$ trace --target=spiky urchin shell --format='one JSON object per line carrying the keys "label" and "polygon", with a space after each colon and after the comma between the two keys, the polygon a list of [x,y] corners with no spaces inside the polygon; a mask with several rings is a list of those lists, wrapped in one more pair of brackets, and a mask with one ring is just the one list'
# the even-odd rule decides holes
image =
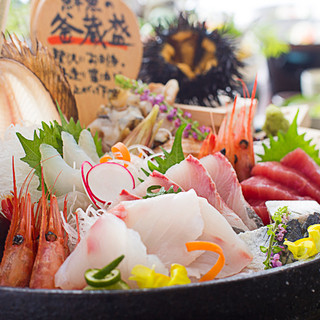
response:
{"label": "spiky urchin shell", "polygon": [[[214,106],[220,104],[219,97],[219,93],[223,93],[233,98],[233,92],[239,88],[239,82],[235,79],[242,78],[239,68],[243,67],[243,63],[237,59],[235,53],[236,47],[233,39],[229,38],[224,32],[216,30],[209,32],[206,28],[205,23],[199,23],[193,24],[188,21],[188,16],[180,14],[179,18],[166,29],[160,25],[155,28],[156,33],[155,37],[147,41],[144,45],[143,59],[139,77],[143,82],[159,82],[164,84],[172,78],[176,79],[179,83],[180,89],[177,98],[177,102],[187,104],[191,104],[207,106]],[[194,79],[189,79],[176,65],[169,63],[162,57],[161,52],[169,37],[179,31],[189,30],[198,33],[200,39],[208,38],[216,45],[216,57],[218,61],[218,65],[205,73],[197,75]]]}

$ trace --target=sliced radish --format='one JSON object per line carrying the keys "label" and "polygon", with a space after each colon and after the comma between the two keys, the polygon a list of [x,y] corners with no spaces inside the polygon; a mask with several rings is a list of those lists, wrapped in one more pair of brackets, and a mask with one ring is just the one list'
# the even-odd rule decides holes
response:
{"label": "sliced radish", "polygon": [[92,193],[88,185],[87,180],[87,175],[89,171],[93,166],[92,164],[87,161],[86,161],[82,163],[81,168],[81,173],[82,183],[87,195],[93,202],[97,207],[97,205],[95,201],[94,201]]}
{"label": "sliced radish", "polygon": [[111,162],[105,162],[96,165],[90,168],[88,163],[83,163],[82,168],[82,180],[88,195],[93,202],[97,207],[102,207],[106,205],[110,205],[118,196],[120,192],[124,189],[129,191],[134,189],[135,185],[134,179],[130,171],[122,165],[117,163]]}

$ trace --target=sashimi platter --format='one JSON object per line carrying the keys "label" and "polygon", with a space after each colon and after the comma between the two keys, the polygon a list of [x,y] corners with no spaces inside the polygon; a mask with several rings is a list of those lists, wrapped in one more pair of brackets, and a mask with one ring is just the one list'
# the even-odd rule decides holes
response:
{"label": "sashimi platter", "polygon": [[[320,159],[316,140],[309,139],[299,130],[298,111],[290,122],[285,118],[279,108],[266,116],[265,135],[257,136],[252,124],[259,101],[256,97],[257,78],[249,92],[238,70],[242,65],[226,45],[222,49],[229,62],[218,72],[220,36],[184,23],[184,31],[173,29],[176,42],[190,33],[199,32],[207,35],[202,45],[206,51],[193,74],[185,62],[175,66],[172,55],[169,62],[181,76],[165,79],[153,78],[148,65],[142,65],[139,77],[133,79],[120,72],[114,76],[114,87],[108,91],[104,105],[100,106],[94,119],[87,122],[78,106],[79,95],[49,49],[38,43],[36,51],[13,35],[3,36],[0,60],[0,260],[0,319],[168,319],[320,319]],[[204,80],[213,82],[207,105],[211,126],[197,122],[182,106],[205,100],[202,91],[193,90],[194,97],[187,97],[186,82],[196,81],[202,71]],[[223,100],[227,106],[223,120],[218,124],[213,111],[218,109]],[[172,50],[178,50],[171,42],[162,48],[163,62]],[[276,115],[281,120],[273,135],[268,130],[268,118],[274,124]],[[211,46],[216,43],[217,56],[213,60]]]}

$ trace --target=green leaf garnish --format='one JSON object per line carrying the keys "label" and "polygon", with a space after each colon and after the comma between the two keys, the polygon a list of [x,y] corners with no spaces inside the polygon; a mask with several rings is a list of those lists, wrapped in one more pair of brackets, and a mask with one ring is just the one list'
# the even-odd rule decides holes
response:
{"label": "green leaf garnish", "polygon": [[159,156],[154,158],[154,159],[158,165],[158,166],[149,160],[148,164],[149,169],[152,173],[155,170],[163,174],[172,166],[179,163],[184,160],[184,156],[182,146],[182,135],[184,130],[186,126],[186,124],[180,126],[176,132],[174,141],[170,153],[168,153],[165,149],[161,148],[164,154],[164,157]]}
{"label": "green leaf garnish", "polygon": [[[154,185],[147,188],[146,196],[143,197],[144,199],[151,198],[166,194],[178,193],[182,191],[181,188],[178,188],[177,191],[174,191],[173,186],[169,186],[171,187],[167,190],[164,189],[166,188],[159,186],[161,185]],[[159,190],[156,192],[154,192],[154,190]]]}
{"label": "green leaf garnish", "polygon": [[[61,121],[61,125],[56,121],[51,122],[48,124],[42,121],[42,128],[39,129],[39,134],[35,129],[33,139],[28,139],[23,136],[19,133],[16,133],[19,140],[25,152],[25,156],[21,160],[27,163],[30,167],[35,169],[35,173],[39,178],[39,182],[41,179],[41,165],[40,167],[41,160],[40,145],[44,143],[52,146],[62,155],[63,151],[63,147],[61,135],[61,131],[65,131],[71,134],[75,139],[78,142],[81,131],[85,128],[82,128],[79,121],[75,122],[72,117],[68,123],[61,111],[60,107],[57,105]],[[94,140],[96,147],[98,155],[101,156],[103,155],[101,142],[96,133]],[[41,187],[39,183],[39,189]]]}
{"label": "green leaf garnish", "polygon": [[312,139],[308,140],[305,140],[305,133],[299,135],[297,130],[298,126],[297,123],[298,111],[296,115],[287,132],[285,133],[279,131],[277,135],[278,139],[276,141],[273,136],[269,136],[270,142],[270,147],[266,146],[263,142],[264,153],[263,155],[259,154],[257,155],[261,158],[260,162],[271,161],[279,161],[290,152],[298,148],[300,148],[306,152],[319,166],[320,164],[319,151],[315,149],[315,145],[311,145]]}

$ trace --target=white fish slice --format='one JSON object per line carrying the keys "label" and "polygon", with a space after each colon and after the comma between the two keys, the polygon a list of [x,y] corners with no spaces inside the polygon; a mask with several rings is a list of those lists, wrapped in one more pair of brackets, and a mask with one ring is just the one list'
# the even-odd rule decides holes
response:
{"label": "white fish slice", "polygon": [[138,233],[133,230],[128,228],[122,220],[110,214],[104,213],[94,224],[85,236],[66,260],[55,275],[55,282],[56,286],[65,289],[82,289],[86,285],[84,277],[85,271],[90,268],[102,268],[124,253],[125,257],[118,267],[120,271],[123,280],[129,283],[130,287],[134,287],[137,285],[133,282],[128,280],[132,269],[136,264],[141,264],[150,268],[154,265],[156,272],[168,274],[168,270],[163,265],[159,259],[155,256],[147,254],[145,245],[142,242]]}
{"label": "white fish slice", "polygon": [[85,129],[83,129],[80,134],[78,144],[87,155],[91,158],[94,163],[99,163],[99,157],[97,153],[96,146],[94,142],[94,140],[89,130]]}
{"label": "white fish slice", "polygon": [[82,183],[80,170],[74,169],[68,166],[56,149],[50,145],[46,144],[41,144],[40,146],[41,160],[43,167],[44,180],[48,188],[52,188],[52,193],[55,193],[57,197],[64,195],[74,190],[85,193]]}
{"label": "white fish slice", "polygon": [[[199,198],[199,203],[202,217],[204,221],[204,229],[202,235],[196,240],[209,241],[218,245],[222,248],[225,258],[225,264],[222,270],[217,276],[217,278],[224,278],[238,273],[248,265],[252,260],[252,255],[247,246],[233,230],[227,222],[216,209],[209,204],[205,198]],[[187,267],[188,274],[198,278],[208,272],[216,262],[218,257],[215,253],[209,252],[204,252],[203,254]]]}
{"label": "white fish slice", "polygon": [[199,160],[191,155],[189,155],[186,159],[168,169],[165,175],[185,190],[194,189],[198,196],[206,198],[210,204],[216,208],[224,217],[229,222],[231,226],[239,231],[245,231],[249,229],[243,222],[240,217],[235,214],[226,204],[217,191],[216,186],[205,167],[201,164]]}
{"label": "white fish slice", "polygon": [[212,154],[200,159],[201,164],[206,168],[214,182],[217,188],[218,193],[230,208],[237,214],[250,230],[253,230],[263,225],[261,219],[257,215],[253,209],[247,202],[244,197],[242,191],[241,186],[237,178],[237,175],[233,167],[226,157],[219,152]]}
{"label": "white fish slice", "polygon": [[63,158],[67,164],[71,167],[75,167],[75,169],[80,169],[83,162],[88,162],[92,164],[92,165],[96,163],[87,155],[87,154],[77,143],[74,138],[70,133],[63,131],[61,132],[61,136],[63,143]]}
{"label": "white fish slice", "polygon": [[200,212],[198,197],[194,191],[190,190],[189,192],[183,192],[176,194],[169,194],[152,198],[146,199],[123,202],[108,211],[122,218],[128,227],[133,229],[139,233],[143,242],[146,246],[149,253],[156,254],[165,265],[169,268],[172,263],[178,263],[186,265],[192,262],[195,258],[201,254],[200,252],[188,252],[184,243],[197,239],[202,233],[204,225]]}

